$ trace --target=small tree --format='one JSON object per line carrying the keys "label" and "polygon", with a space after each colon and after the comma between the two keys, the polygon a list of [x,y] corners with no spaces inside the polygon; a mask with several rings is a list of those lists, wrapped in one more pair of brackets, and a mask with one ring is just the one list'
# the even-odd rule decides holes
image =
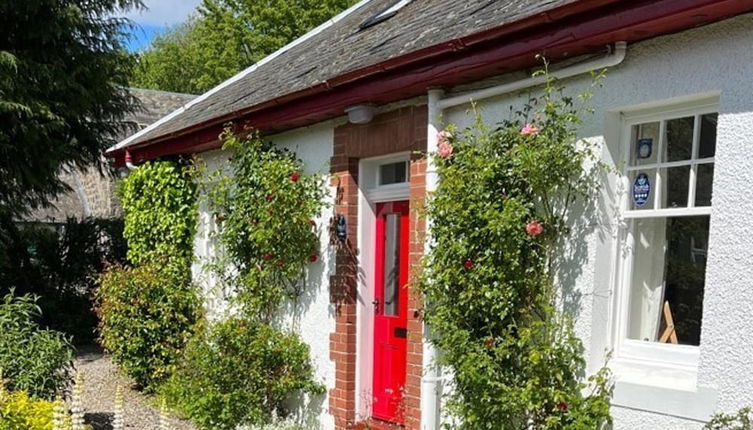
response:
{"label": "small tree", "polygon": [[557,311],[557,290],[553,281],[559,243],[570,233],[568,226],[573,206],[592,198],[596,189],[594,175],[601,169],[591,144],[578,140],[575,127],[580,123],[580,112],[554,79],[549,79],[541,95],[493,129],[478,119],[475,125],[459,134],[452,126],[440,134],[439,151],[434,156],[440,180],[437,191],[427,202],[427,215],[432,221],[432,241],[421,284],[427,303],[425,318],[438,335],[434,341],[442,352],[440,363],[451,368],[455,386],[448,400],[450,415],[458,418],[462,429],[597,429],[610,421],[609,404],[610,389],[607,370],[602,370],[586,384],[583,379],[585,365],[581,343],[574,334],[569,317]]}

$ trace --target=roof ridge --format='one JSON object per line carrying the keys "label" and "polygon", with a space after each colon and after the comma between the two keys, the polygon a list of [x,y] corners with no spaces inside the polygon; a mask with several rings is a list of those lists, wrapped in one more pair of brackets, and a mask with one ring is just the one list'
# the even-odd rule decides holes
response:
{"label": "roof ridge", "polygon": [[222,89],[239,80],[288,50],[320,33],[373,0],[362,0],[326,21],[308,32],[243,70],[204,93],[193,99],[184,105],[169,114],[164,116],[138,132],[130,136],[112,147],[108,148],[106,152],[114,151],[128,147],[130,143],[147,133],[165,123],[184,112],[194,105],[208,98]]}
{"label": "roof ridge", "polygon": [[161,90],[145,88],[135,87],[128,87],[128,91],[135,91],[155,93],[161,94],[192,97],[194,98],[200,96],[197,94],[186,93],[178,92]]}

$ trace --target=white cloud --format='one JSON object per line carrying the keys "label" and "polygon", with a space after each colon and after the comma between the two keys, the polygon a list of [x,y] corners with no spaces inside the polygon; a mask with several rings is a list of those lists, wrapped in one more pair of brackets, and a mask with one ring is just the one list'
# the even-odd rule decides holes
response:
{"label": "white cloud", "polygon": [[129,11],[125,16],[140,25],[157,26],[172,26],[185,21],[187,17],[195,11],[197,6],[201,3],[201,0],[143,0],[148,9],[143,11]]}

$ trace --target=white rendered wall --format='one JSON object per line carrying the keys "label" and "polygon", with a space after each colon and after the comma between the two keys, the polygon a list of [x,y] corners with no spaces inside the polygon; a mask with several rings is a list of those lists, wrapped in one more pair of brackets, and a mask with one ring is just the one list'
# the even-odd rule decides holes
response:
{"label": "white rendered wall", "polygon": [[[713,198],[700,353],[697,381],[661,380],[648,376],[636,384],[617,383],[615,398],[614,417],[614,429],[690,430],[704,426],[697,416],[711,410],[730,412],[753,402],[753,258],[753,102],[753,16],[747,15],[677,34],[661,37],[630,46],[624,63],[608,72],[603,88],[596,89],[592,104],[595,114],[586,118],[580,135],[604,145],[603,160],[610,163],[623,157],[620,139],[620,112],[631,107],[661,103],[692,95],[718,93],[720,102]],[[564,279],[568,286],[564,301],[577,316],[576,331],[583,341],[591,372],[604,364],[604,352],[612,347],[609,330],[614,283],[612,279],[613,236],[615,229],[615,179],[613,175],[605,181],[602,196],[598,203],[596,222],[582,227],[591,232],[571,239],[570,255],[580,262],[571,265]],[[504,96],[478,102],[485,121],[494,122],[509,118],[511,105],[520,106],[526,97]],[[467,126],[473,118],[467,105],[445,111],[444,122]],[[591,82],[587,76],[565,81],[568,93],[578,94]]]}
{"label": "white rendered wall", "polygon": [[[328,197],[328,206],[316,220],[320,235],[321,249],[319,261],[310,265],[306,278],[306,287],[301,297],[285,304],[279,323],[283,327],[296,331],[310,347],[312,360],[316,373],[315,378],[326,385],[327,392],[335,386],[335,367],[329,356],[329,336],[335,329],[334,308],[329,299],[329,276],[334,270],[334,254],[328,245],[329,241],[327,226],[332,214],[334,192],[329,183],[329,162],[333,151],[334,123],[328,122],[268,137],[278,146],[295,152],[300,159],[304,160],[306,173],[320,172],[325,175],[325,186]],[[208,231],[214,227],[212,218],[203,204],[200,210],[199,226],[194,245],[195,253],[198,258],[192,270],[195,281],[205,290],[207,309],[211,318],[218,318],[228,310],[222,292],[218,291],[211,275],[201,268],[216,251],[209,238]],[[326,394],[312,399],[304,400],[307,407],[300,409],[307,414],[296,418],[310,429],[334,429],[333,417],[327,413],[328,399]],[[201,154],[211,171],[226,164],[229,154],[221,150]]]}

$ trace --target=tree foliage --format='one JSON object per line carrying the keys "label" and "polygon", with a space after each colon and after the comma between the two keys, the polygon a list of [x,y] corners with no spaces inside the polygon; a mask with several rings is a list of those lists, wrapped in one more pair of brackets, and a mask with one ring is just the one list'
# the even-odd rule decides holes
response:
{"label": "tree foliage", "polygon": [[133,60],[121,47],[128,21],[114,17],[124,9],[141,6],[140,0],[30,0],[0,2],[0,212],[17,213],[28,207],[45,204],[48,197],[68,188],[57,176],[62,166],[80,167],[100,163],[102,149],[113,143],[117,133],[123,129],[122,116],[134,107],[134,99],[126,92]]}
{"label": "tree foliage", "polygon": [[[492,129],[481,120],[460,134],[451,127],[440,135],[439,152],[435,155],[440,185],[427,204],[427,215],[432,221],[433,242],[425,264],[421,286],[426,298],[425,317],[437,334],[434,341],[442,352],[440,362],[451,369],[454,385],[448,400],[449,416],[459,419],[457,423],[448,423],[449,428],[498,430],[502,429],[571,430],[599,429],[608,422],[610,389],[605,369],[595,375],[589,384],[583,380],[585,365],[581,343],[575,335],[569,317],[558,311],[554,269],[560,243],[570,232],[568,225],[574,204],[582,205],[595,194],[594,174],[601,168],[590,145],[577,139],[576,127],[581,121],[572,98],[563,95],[555,81],[548,81],[543,95]],[[584,173],[584,165],[595,166]]]}
{"label": "tree foliage", "polygon": [[268,55],[353,4],[355,0],[273,0],[261,2],[253,0],[204,0],[196,15],[187,22],[156,38],[149,49],[142,54],[134,74],[133,84],[139,87],[196,94],[204,92]]}

